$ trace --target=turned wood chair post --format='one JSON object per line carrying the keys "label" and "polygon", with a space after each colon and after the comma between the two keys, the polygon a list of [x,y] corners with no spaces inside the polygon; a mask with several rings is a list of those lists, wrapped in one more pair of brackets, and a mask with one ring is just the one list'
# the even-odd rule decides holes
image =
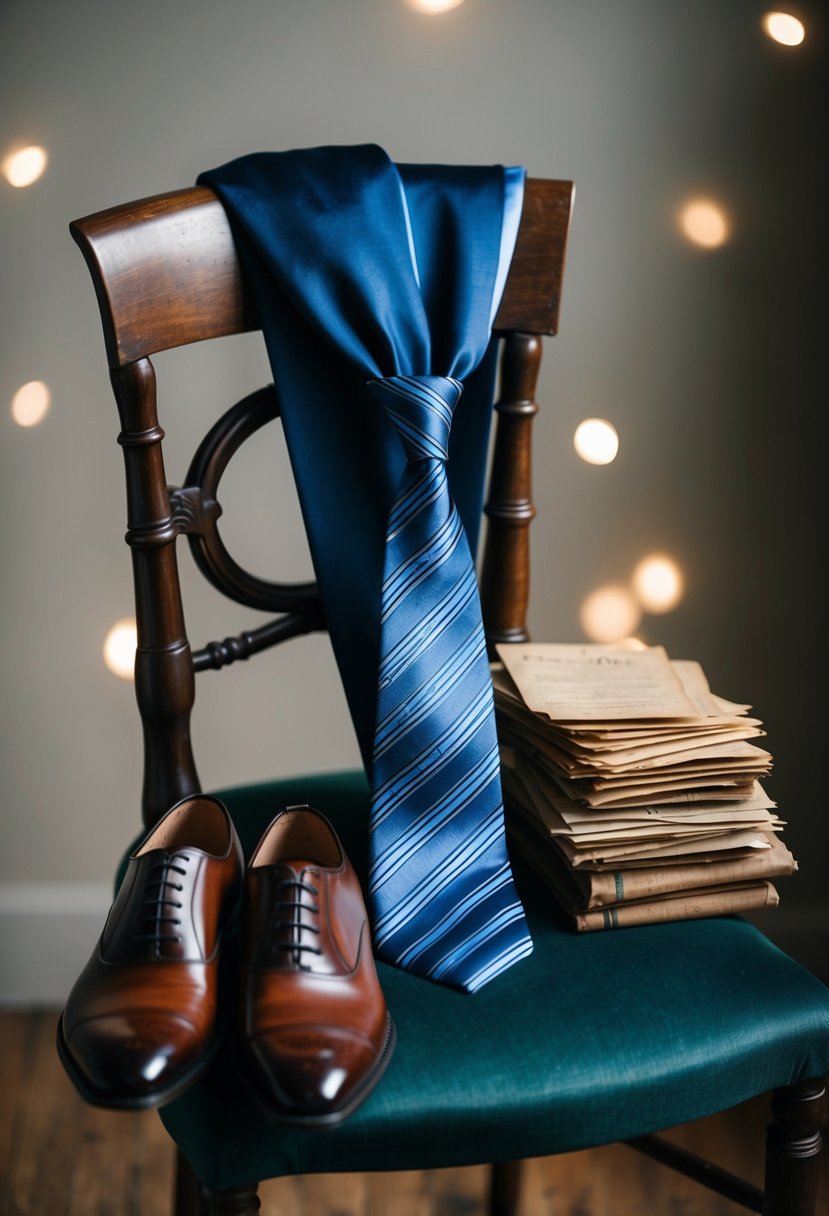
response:
{"label": "turned wood chair post", "polygon": [[173,1199],[173,1216],[253,1216],[260,1211],[261,1205],[258,1195],[258,1183],[225,1190],[216,1190],[201,1183],[180,1148],[177,1152]]}
{"label": "turned wood chair post", "polygon": [[536,512],[532,499],[532,423],[538,408],[535,397],[542,350],[542,337],[533,334],[511,333],[505,336],[501,367],[501,392],[495,407],[498,417],[488,499],[485,510],[488,522],[481,576],[481,598],[490,652],[496,642],[519,642],[528,640],[526,621],[529,598],[530,547],[529,528]]}
{"label": "turned wood chair post", "polygon": [[822,1128],[826,1119],[826,1081],[817,1079],[774,1091],[772,1102],[772,1119],[767,1128],[764,1216],[814,1216],[816,1210],[819,1158],[822,1142]]}
{"label": "turned wood chair post", "polygon": [[151,826],[177,800],[200,790],[190,739],[190,714],[195,700],[195,680],[190,648],[185,631],[175,547],[178,530],[172,517],[165,476],[161,443],[165,432],[158,425],[154,369],[147,358],[110,371],[122,428],[118,441],[124,451],[128,528],[125,538],[132,554],[137,630],[135,688],[144,734],[144,782],[142,804],[144,823]]}
{"label": "turned wood chair post", "polygon": [[201,1184],[186,1157],[177,1146],[173,1190],[172,1216],[207,1216],[206,1202],[201,1190]]}
{"label": "turned wood chair post", "polygon": [[518,1160],[493,1163],[491,1169],[488,1193],[488,1216],[517,1216],[520,1200],[522,1172],[523,1163]]}

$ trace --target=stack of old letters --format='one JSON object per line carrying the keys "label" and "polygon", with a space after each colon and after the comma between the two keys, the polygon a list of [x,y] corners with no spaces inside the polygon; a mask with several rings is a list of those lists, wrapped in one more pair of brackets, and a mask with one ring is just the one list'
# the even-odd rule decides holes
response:
{"label": "stack of old letters", "polygon": [[772,879],[794,872],[796,862],[777,836],[783,826],[758,780],[771,770],[771,754],[750,740],[765,735],[760,719],[749,716],[750,706],[735,704],[713,694],[698,662],[670,660],[662,647],[633,650],[589,644],[514,644],[501,647],[493,675],[508,826],[516,847],[547,882],[572,927],[581,931],[744,911],[778,904]]}

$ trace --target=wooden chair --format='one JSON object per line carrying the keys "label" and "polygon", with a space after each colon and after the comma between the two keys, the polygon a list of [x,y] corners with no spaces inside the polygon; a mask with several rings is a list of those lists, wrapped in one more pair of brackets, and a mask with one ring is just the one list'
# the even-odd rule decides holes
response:
{"label": "wooden chair", "polygon": [[[360,1109],[335,1130],[311,1133],[267,1123],[240,1093],[229,1060],[220,1059],[204,1083],[160,1113],[180,1149],[175,1213],[243,1216],[259,1209],[257,1181],[282,1174],[354,1170],[423,1169],[494,1161],[489,1206],[495,1216],[516,1212],[520,1160],[623,1139],[756,1212],[774,1216],[813,1214],[826,1074],[829,1070],[829,994],[821,983],[738,918],[727,917],[576,936],[560,928],[536,879],[516,868],[535,940],[534,956],[475,996],[467,997],[382,966],[379,973],[399,1032],[398,1048],[383,1082]],[[221,417],[201,444],[181,488],[167,488],[152,353],[257,328],[223,210],[208,188],[191,188],[111,209],[71,224],[98,295],[126,470],[128,533],[134,571],[138,637],[135,677],[145,745],[144,819],[150,825],[177,799],[200,789],[188,730],[197,673],[219,668],[321,625],[316,586],[271,584],[243,570],[227,553],[217,530],[217,487],[227,463],[241,443],[278,415],[272,387],[255,392]],[[501,389],[481,583],[489,642],[524,640],[528,593],[528,527],[534,514],[530,484],[530,435],[542,334],[555,334],[572,195],[569,182],[529,180],[515,257],[495,327],[503,339]],[[295,801],[310,801],[331,815],[358,870],[364,866],[368,791],[361,773],[325,774],[222,791],[248,850],[278,807]],[[650,1134],[775,1090],[768,1135],[765,1199],[761,1191]],[[192,651],[185,632],[175,542],[183,532],[206,579],[233,600],[277,616],[256,628]]]}

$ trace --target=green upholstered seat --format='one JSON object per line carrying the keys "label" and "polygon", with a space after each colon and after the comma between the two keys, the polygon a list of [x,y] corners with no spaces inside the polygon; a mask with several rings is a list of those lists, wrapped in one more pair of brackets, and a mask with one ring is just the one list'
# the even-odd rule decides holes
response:
{"label": "green upholstered seat", "polygon": [[[380,965],[380,976],[398,1031],[397,1050],[382,1081],[363,1106],[339,1127],[322,1131],[295,1130],[263,1117],[235,1070],[230,1041],[208,1077],[191,1092],[161,1112],[164,1122],[204,1183],[223,1189],[282,1174],[348,1170],[431,1168],[549,1154],[622,1139],[681,1123],[737,1104],[754,1095],[829,1072],[829,989],[749,925],[731,916],[576,936],[560,926],[538,881],[518,866],[515,873],[527,905],[535,944],[534,954],[472,997]],[[365,873],[368,795],[361,772],[299,778],[218,793],[231,811],[248,854],[273,815],[286,804],[308,802],[330,815],[358,872]]]}

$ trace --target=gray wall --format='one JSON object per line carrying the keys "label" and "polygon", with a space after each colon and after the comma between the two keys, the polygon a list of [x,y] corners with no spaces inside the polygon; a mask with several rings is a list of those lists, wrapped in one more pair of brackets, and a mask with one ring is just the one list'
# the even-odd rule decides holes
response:
{"label": "gray wall", "polygon": [[[797,51],[771,44],[760,30],[761,5],[744,0],[470,0],[442,18],[419,15],[399,0],[204,0],[192,3],[7,0],[0,7],[0,154],[20,140],[46,144],[52,159],[43,180],[26,190],[0,185],[0,403],[31,378],[49,382],[55,404],[42,426],[23,431],[2,413],[3,621],[3,803],[0,902],[4,999],[60,999],[96,934],[114,860],[139,823],[140,741],[131,685],[104,670],[99,649],[109,624],[132,610],[120,457],[94,296],[82,261],[67,233],[68,220],[122,201],[190,184],[200,171],[248,151],[376,140],[397,160],[521,163],[534,175],[574,178],[577,198],[559,337],[546,345],[538,426],[532,629],[538,639],[579,640],[578,604],[594,586],[627,578],[639,556],[656,548],[671,552],[687,572],[687,597],[672,614],[646,618],[640,635],[704,664],[716,692],[757,706],[778,764],[769,790],[778,797],[802,874],[781,885],[783,904],[761,924],[816,967],[825,937],[827,833],[821,770],[824,612],[815,584],[825,555],[819,479],[825,460],[824,243],[825,27],[817,3],[798,6],[811,35]],[[356,762],[357,753],[326,641],[310,638],[222,676],[204,675],[193,733],[205,787]],[[183,427],[167,449],[168,478],[178,480],[209,418],[270,377],[259,338],[249,336],[157,359],[163,419]],[[290,531],[298,512],[276,430],[227,475],[224,533],[243,559],[267,536],[270,577],[305,577],[311,566]],[[716,253],[695,251],[676,234],[675,210],[697,192],[718,197],[734,218],[734,240]],[[572,430],[588,414],[611,418],[622,436],[619,458],[605,469],[586,465],[572,452]],[[195,643],[256,622],[207,594],[208,604],[187,620]],[[257,523],[252,540],[242,535],[241,502],[255,494]]]}

